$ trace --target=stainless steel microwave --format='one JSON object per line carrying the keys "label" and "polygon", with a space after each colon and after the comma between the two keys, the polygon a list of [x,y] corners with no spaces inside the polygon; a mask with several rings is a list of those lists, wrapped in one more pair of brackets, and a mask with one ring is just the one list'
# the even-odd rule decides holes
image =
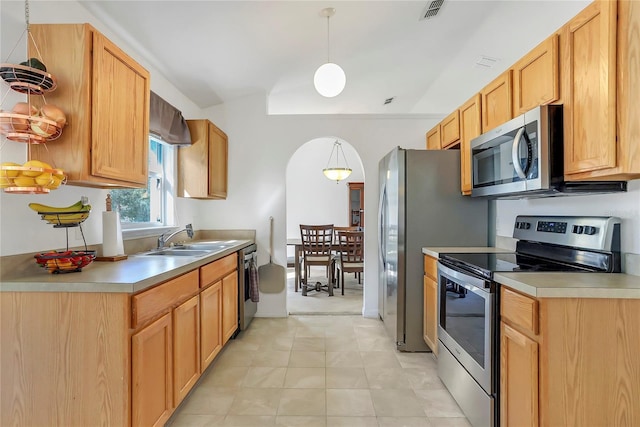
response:
{"label": "stainless steel microwave", "polygon": [[563,105],[543,105],[529,111],[479,136],[471,141],[472,197],[485,196],[497,198],[520,198],[578,194],[593,194],[626,191],[626,181],[564,181]]}

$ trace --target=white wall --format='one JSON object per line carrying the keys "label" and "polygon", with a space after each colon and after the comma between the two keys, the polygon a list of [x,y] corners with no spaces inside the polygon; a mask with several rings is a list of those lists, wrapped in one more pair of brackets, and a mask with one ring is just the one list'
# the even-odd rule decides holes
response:
{"label": "white wall", "polygon": [[[299,224],[333,224],[337,226],[349,226],[349,191],[348,182],[364,182],[364,175],[361,161],[355,149],[346,141],[341,141],[347,163],[352,170],[351,175],[346,179],[338,183],[328,180],[321,171],[326,167],[334,142],[336,138],[317,138],[304,144],[293,154],[288,163],[286,174],[286,192],[287,238],[300,238]],[[335,168],[335,156],[332,156],[331,166]],[[340,155],[340,167],[346,164]]]}

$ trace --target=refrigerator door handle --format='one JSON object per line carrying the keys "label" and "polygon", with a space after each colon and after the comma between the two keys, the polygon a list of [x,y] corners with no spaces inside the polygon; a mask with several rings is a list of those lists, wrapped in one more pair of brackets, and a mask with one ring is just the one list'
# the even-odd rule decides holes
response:
{"label": "refrigerator door handle", "polygon": [[383,208],[385,204],[386,194],[386,183],[381,186],[380,194],[378,210],[379,230],[378,237],[378,250],[380,255],[379,258],[382,264],[382,268],[386,270],[386,258],[384,250],[385,246],[383,241],[384,237],[384,225]]}

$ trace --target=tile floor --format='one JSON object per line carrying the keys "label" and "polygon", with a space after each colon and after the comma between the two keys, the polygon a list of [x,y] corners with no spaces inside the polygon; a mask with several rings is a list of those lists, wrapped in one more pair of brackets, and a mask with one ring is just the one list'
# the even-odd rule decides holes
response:
{"label": "tile floor", "polygon": [[[345,274],[345,294],[341,295],[341,289],[335,288],[333,297],[329,297],[328,293],[323,291],[321,292],[312,291],[308,292],[307,296],[302,296],[301,290],[295,291],[295,273],[293,268],[287,268],[287,310],[289,314],[301,315],[308,314],[353,314],[358,315],[362,314],[363,285],[364,277],[362,277],[361,283],[351,274]],[[323,269],[319,267],[313,267],[310,276],[309,283],[315,283],[316,280],[326,284],[327,279],[324,275]]]}
{"label": "tile floor", "polygon": [[[362,318],[362,286],[351,274],[345,279],[345,296],[336,288],[335,296],[330,298],[326,292],[311,292],[305,297],[294,291],[294,271],[291,267],[287,271],[287,307],[290,317],[278,319],[255,318],[249,329],[229,343],[168,423],[172,427],[229,426],[347,426],[406,427],[469,426],[468,422],[437,376],[435,361],[429,353],[397,353],[380,320]],[[312,271],[312,280],[327,280],[323,277],[315,277],[319,271]]]}
{"label": "tile floor", "polygon": [[308,315],[283,318],[255,318],[248,329],[229,342],[168,423],[171,427],[230,426],[320,426],[379,427],[406,426],[411,427],[470,426],[462,412],[437,377],[436,364],[430,353],[402,353],[396,351],[380,320],[353,315]]}

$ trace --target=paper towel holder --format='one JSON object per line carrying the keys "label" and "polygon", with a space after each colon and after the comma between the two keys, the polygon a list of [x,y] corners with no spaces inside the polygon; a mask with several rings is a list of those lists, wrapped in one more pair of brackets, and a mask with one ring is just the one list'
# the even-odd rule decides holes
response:
{"label": "paper towel holder", "polygon": [[[129,257],[125,254],[121,254],[109,256],[105,256],[103,255],[95,258],[95,261],[106,261],[113,262],[118,261],[125,260]],[[103,246],[104,244],[104,240],[105,226],[104,222],[106,213],[112,213],[112,201],[110,193],[108,193],[106,199],[106,206],[105,211],[103,214]],[[120,240],[119,244],[122,245],[121,231],[119,225],[119,217],[117,212],[115,212],[116,218],[114,219],[118,222],[118,226],[116,227],[120,234],[119,239]]]}

